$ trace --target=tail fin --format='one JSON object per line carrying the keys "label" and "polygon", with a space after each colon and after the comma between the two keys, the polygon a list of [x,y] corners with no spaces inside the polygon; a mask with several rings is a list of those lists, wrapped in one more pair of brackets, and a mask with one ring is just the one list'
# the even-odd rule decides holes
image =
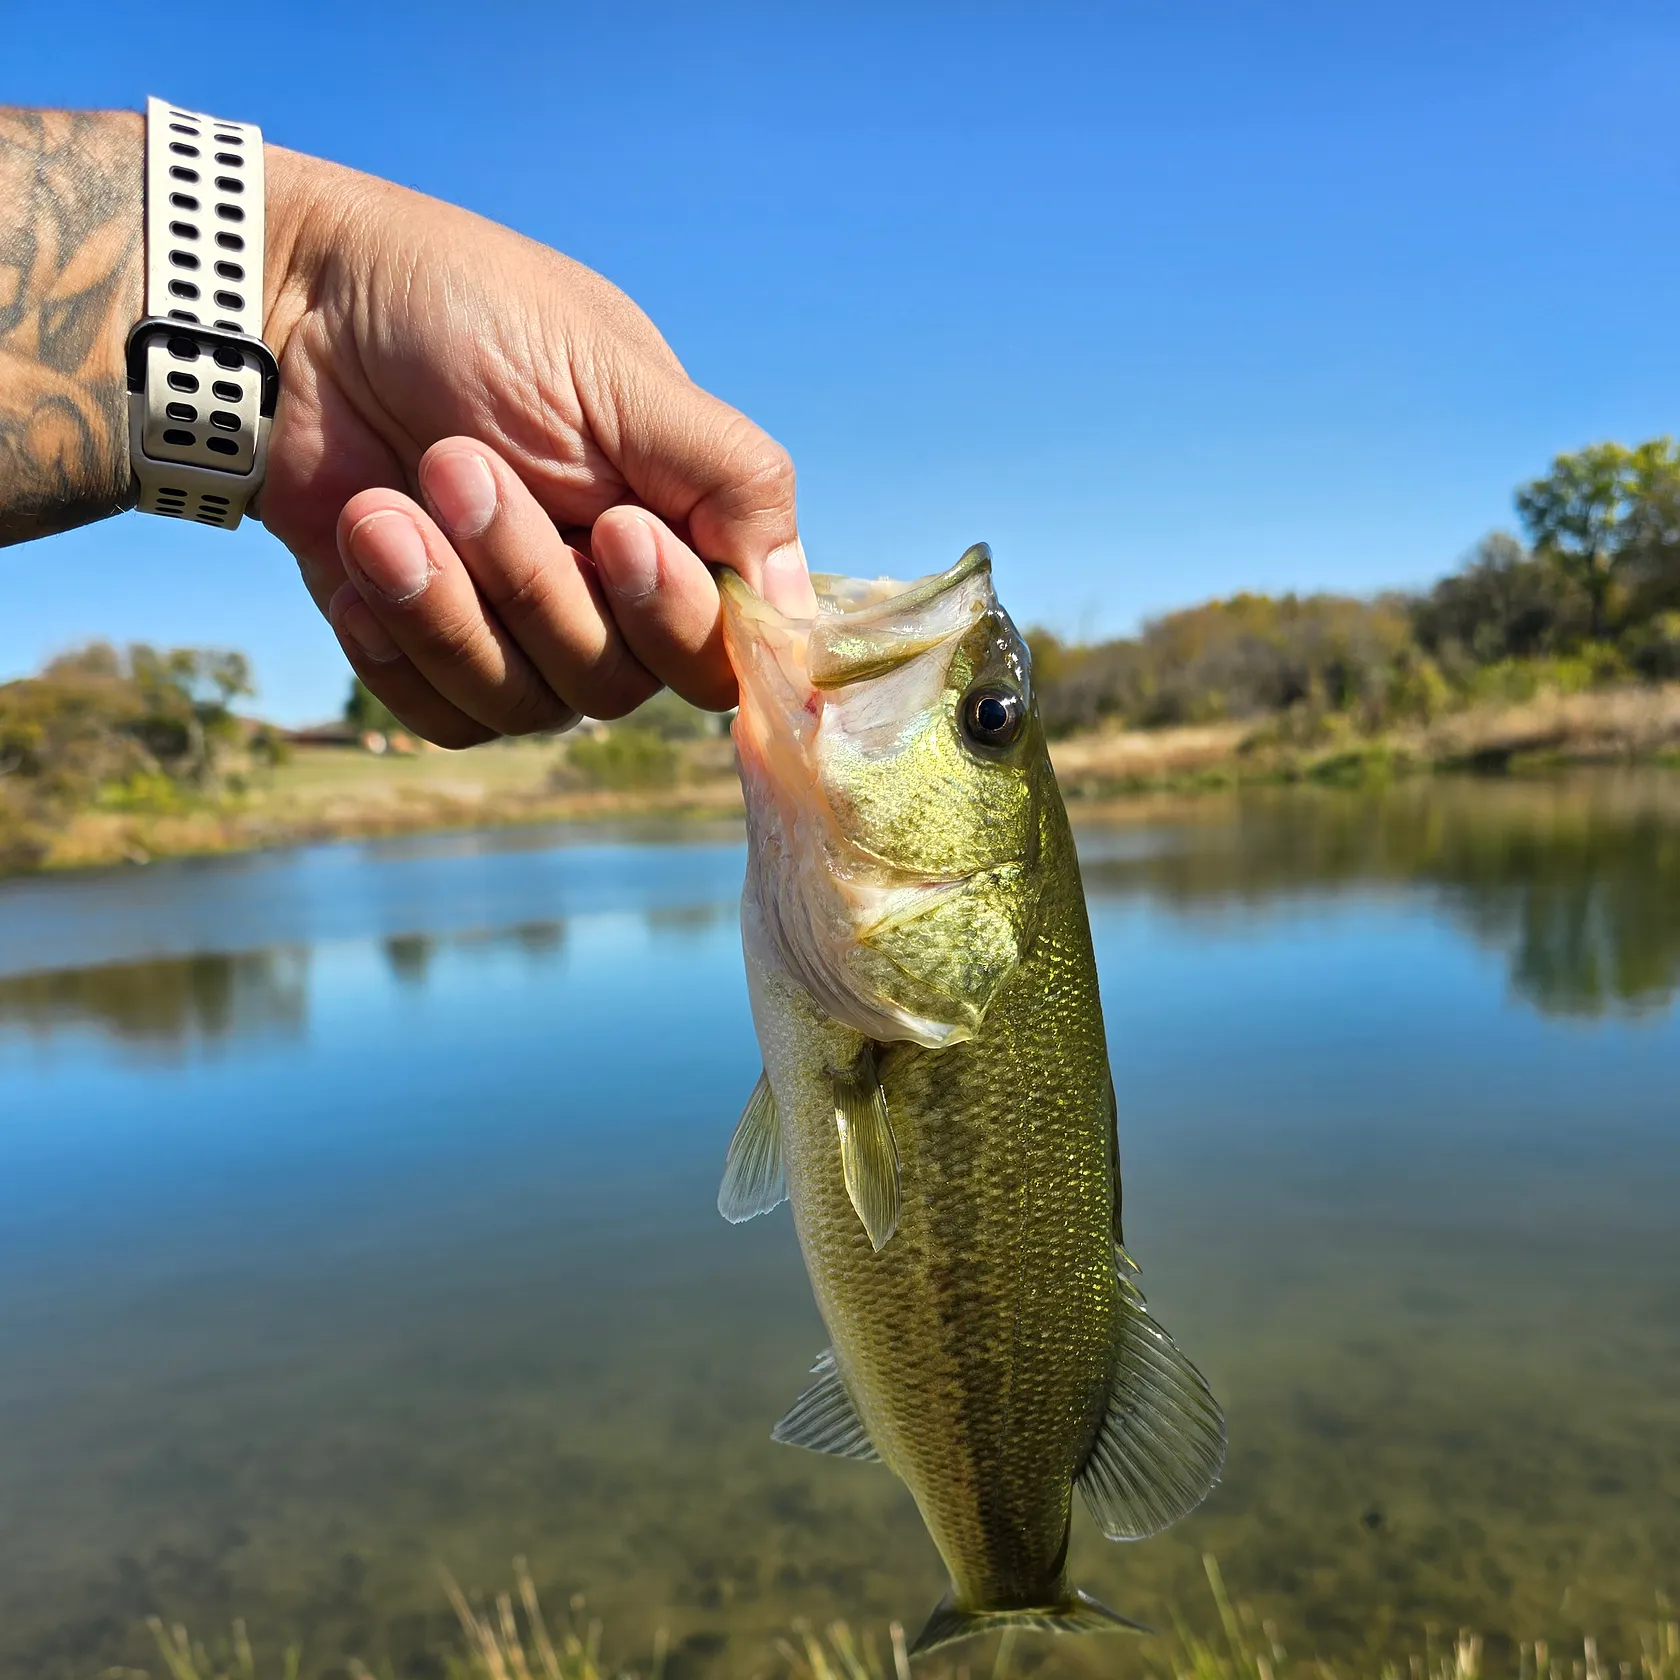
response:
{"label": "tail fin", "polygon": [[1084,1592],[1076,1590],[1065,1602],[1047,1607],[999,1610],[965,1609],[955,1602],[954,1589],[939,1603],[909,1650],[915,1657],[952,1642],[1008,1628],[1067,1633],[1130,1632],[1151,1633],[1151,1629],[1112,1610]]}

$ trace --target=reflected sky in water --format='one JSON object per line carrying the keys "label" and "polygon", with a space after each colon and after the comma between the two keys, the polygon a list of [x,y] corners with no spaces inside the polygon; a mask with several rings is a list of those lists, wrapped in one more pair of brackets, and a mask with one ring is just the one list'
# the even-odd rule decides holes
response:
{"label": "reflected sky in water", "polygon": [[[0,1671],[53,1680],[148,1659],[132,1630],[146,1611],[295,1634],[403,1667],[443,1635],[435,1565],[496,1585],[518,1551],[560,1601],[580,1587],[620,1627],[668,1615],[691,1674],[750,1670],[791,1615],[917,1618],[939,1590],[926,1539],[889,1483],[766,1442],[821,1341],[784,1215],[731,1231],[712,1208],[725,1141],[757,1070],[734,918],[743,849],[729,830],[660,841],[555,830],[340,847],[0,886]],[[1162,1542],[1121,1552],[1076,1535],[1080,1579],[1129,1611],[1162,1621],[1213,1547],[1239,1585],[1332,1654],[1354,1648],[1366,1613],[1526,1632],[1570,1598],[1604,1635],[1680,1549],[1680,1131],[1677,1127],[1680,777],[1410,787],[1378,801],[1304,794],[1198,807],[1081,837],[1122,1118],[1129,1228],[1160,1316],[1206,1366],[1233,1413],[1232,1473],[1206,1511]],[[1096,1660],[1058,1646],[1058,1673]]]}

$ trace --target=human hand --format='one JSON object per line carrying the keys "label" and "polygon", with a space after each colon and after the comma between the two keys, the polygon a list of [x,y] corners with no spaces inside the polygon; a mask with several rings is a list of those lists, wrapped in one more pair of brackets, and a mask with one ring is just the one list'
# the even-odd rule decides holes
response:
{"label": "human hand", "polygon": [[551,250],[472,214],[364,175],[270,147],[266,336],[281,362],[282,384],[259,515],[297,557],[305,582],[362,681],[415,732],[449,747],[567,725],[578,714],[619,717],[665,684],[703,707],[733,704],[735,683],[720,642],[717,590],[706,560],[732,566],[777,604],[798,612],[813,603],[795,521],[793,471],[786,452],[737,412],[694,385],[646,316],[603,278]]}

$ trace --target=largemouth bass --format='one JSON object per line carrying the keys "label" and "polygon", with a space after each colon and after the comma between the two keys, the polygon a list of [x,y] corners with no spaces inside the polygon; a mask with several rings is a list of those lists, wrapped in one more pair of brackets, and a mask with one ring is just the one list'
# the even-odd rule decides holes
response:
{"label": "largemouth bass", "polygon": [[1136,1625],[1070,1586],[1066,1571],[1074,1486],[1111,1539],[1139,1540],[1195,1508],[1218,1479],[1226,1447],[1222,1416],[1201,1375],[1148,1313],[1123,1244],[1116,1115],[1087,917],[1074,845],[1034,702],[1029,650],[993,594],[989,550],[978,544],[946,572],[909,585],[818,577],[815,616],[784,618],[731,573],[722,575],[725,638],[741,687],[734,734],[748,812],[749,854],[741,917],[751,1000],[765,1067],[729,1146],[719,1211],[737,1223],[789,1200],[814,1293],[832,1342],[774,1438],[818,1451],[883,1462],[907,1484],[949,1572],[951,1588],[914,1644],[917,1651],[1008,1625],[1077,1632]]}

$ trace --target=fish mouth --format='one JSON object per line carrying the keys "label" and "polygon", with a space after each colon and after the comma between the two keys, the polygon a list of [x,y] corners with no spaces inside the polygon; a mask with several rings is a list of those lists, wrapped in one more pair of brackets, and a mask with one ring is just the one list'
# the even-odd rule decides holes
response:
{"label": "fish mouth", "polygon": [[871,616],[886,612],[897,614],[916,612],[976,575],[990,574],[993,556],[987,543],[972,544],[949,569],[906,583],[887,578],[865,580],[824,573],[813,574],[811,582],[818,602],[819,614],[826,613],[852,617]]}
{"label": "fish mouth", "polygon": [[[989,547],[975,543],[946,570],[906,583],[890,579],[862,580],[820,573],[813,577],[816,611],[794,618],[773,607],[732,571],[719,574],[724,638],[741,690],[733,732],[747,805],[750,892],[759,904],[764,935],[790,973],[832,1018],[883,1041],[904,1039],[935,1048],[971,1035],[972,1023],[933,1018],[934,998],[915,1008],[875,994],[893,964],[874,944],[967,891],[976,874],[906,868],[875,851],[843,818],[825,781],[824,756],[840,741],[850,753],[890,755],[901,748],[907,720],[923,715],[942,690],[948,654],[995,607]],[[901,975],[887,989],[896,994],[909,982]]]}
{"label": "fish mouth", "polygon": [[[975,543],[948,569],[907,583],[888,578],[862,580],[824,572],[811,575],[818,610],[811,617],[790,617],[773,608],[733,570],[718,573],[727,637],[738,674],[742,668],[735,643],[754,632],[775,644],[785,669],[790,643],[804,642],[803,670],[785,672],[816,691],[835,689],[889,673],[965,630],[982,615],[990,597],[991,550],[986,543]],[[964,588],[978,579],[988,580],[984,588]]]}

